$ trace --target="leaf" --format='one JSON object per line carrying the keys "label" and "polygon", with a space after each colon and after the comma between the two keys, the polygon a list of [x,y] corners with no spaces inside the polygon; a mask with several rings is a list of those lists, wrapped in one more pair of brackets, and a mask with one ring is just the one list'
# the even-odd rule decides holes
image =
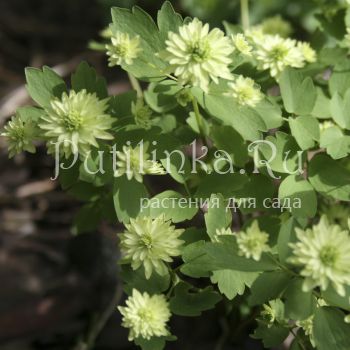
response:
{"label": "leaf", "polygon": [[343,167],[341,164],[325,155],[320,154],[314,157],[309,164],[308,175],[309,173],[309,180],[315,190],[323,195],[331,197],[338,200],[349,201],[350,199],[350,171]]}
{"label": "leaf", "polygon": [[113,24],[111,25],[111,29],[114,35],[118,32],[128,33],[131,38],[139,35],[140,41],[140,46],[141,50],[132,65],[124,65],[121,67],[132,74],[137,78],[147,80],[154,79],[159,80],[165,76],[165,70],[166,66],[164,62],[155,54],[163,50],[163,43],[160,37],[158,29],[150,15],[135,5],[132,10],[115,7],[112,8],[112,14]]}
{"label": "leaf", "polygon": [[293,243],[296,241],[295,228],[296,227],[298,226],[295,218],[291,217],[288,221],[282,224],[280,230],[278,237],[278,241],[277,248],[279,256],[281,263],[285,264],[288,258],[288,257],[292,255],[292,249],[289,245],[289,243]]}
{"label": "leaf", "polygon": [[21,120],[25,122],[27,121],[38,122],[43,114],[45,114],[45,112],[43,109],[35,107],[29,106],[24,106],[26,107],[21,107],[16,110],[16,113],[19,117],[20,115]]}
{"label": "leaf", "polygon": [[238,295],[243,295],[246,287],[250,287],[259,274],[255,272],[246,272],[231,270],[219,270],[214,272],[211,278],[212,283],[216,283],[221,293],[223,294],[230,300],[234,299]]}
{"label": "leaf", "polygon": [[269,135],[263,143],[257,145],[267,163],[265,166],[277,172],[282,173],[292,173],[298,170],[299,172],[299,166],[300,158],[302,158],[302,152],[299,148],[294,138],[286,133],[278,131],[275,135],[275,137]]}
{"label": "leaf", "polygon": [[317,309],[315,313],[314,320],[313,330],[316,346],[318,350],[346,350],[350,349],[350,325],[344,323],[344,314],[340,311],[336,309],[328,307],[322,307]]}
{"label": "leaf", "polygon": [[34,68],[26,68],[25,72],[27,84],[26,86],[29,94],[36,103],[43,107],[50,107],[51,100],[55,97],[61,98],[62,94],[66,91],[66,87],[65,83],[61,77],[57,74],[50,68],[45,65],[42,70]]}
{"label": "leaf", "polygon": [[279,325],[274,324],[270,327],[267,326],[261,323],[260,323],[258,327],[252,336],[255,339],[261,339],[263,343],[265,348],[269,348],[278,346],[278,345],[282,344],[289,334],[289,330]]}
{"label": "leaf", "polygon": [[346,70],[342,69],[334,69],[331,76],[329,80],[329,87],[331,95],[333,96],[337,93],[341,95],[344,95],[347,90],[349,89],[350,83],[350,69]]}
{"label": "leaf", "polygon": [[166,291],[170,285],[170,275],[168,274],[161,276],[157,273],[153,273],[149,279],[146,279],[145,274],[144,268],[141,266],[138,270],[133,270],[130,265],[121,265],[121,271],[120,276],[124,284],[124,289],[128,295],[132,294],[132,289],[136,289],[142,293],[146,292],[152,295],[155,294],[159,294]]}
{"label": "leaf", "polygon": [[174,288],[174,297],[170,299],[170,309],[174,314],[182,316],[200,316],[202,312],[210,309],[214,308],[217,303],[221,300],[221,296],[217,292],[213,291],[212,287],[208,287],[202,290],[195,292],[190,292],[191,285],[185,282],[181,282]]}
{"label": "leaf", "polygon": [[294,119],[289,117],[289,123],[291,130],[292,134],[296,140],[298,144],[302,150],[306,150],[314,147],[316,141],[319,141],[320,137],[319,123],[316,118],[308,116],[301,116]]}
{"label": "leaf", "polygon": [[285,304],[285,311],[286,317],[295,320],[304,320],[312,315],[316,307],[316,300],[311,291],[305,292],[302,290],[303,280],[298,278],[289,283],[286,290],[284,294]]}
{"label": "leaf", "polygon": [[294,175],[288,175],[282,182],[279,188],[279,192],[278,197],[283,201],[289,200],[291,204],[292,203],[300,202],[300,207],[292,204],[288,210],[290,210],[293,216],[298,218],[315,217],[317,210],[317,197],[315,192],[313,188],[309,182]]}
{"label": "leaf", "polygon": [[252,109],[247,107],[239,107],[233,98],[217,94],[203,94],[202,90],[193,87],[192,92],[202,107],[210,114],[221,121],[225,125],[233,127],[243,138],[245,140],[253,141],[259,139],[261,135],[260,131],[268,131],[265,123],[258,113]]}
{"label": "leaf", "polygon": [[320,147],[327,149],[327,153],[334,159],[340,159],[346,157],[350,151],[350,136],[344,135],[342,131],[338,126],[333,126],[335,127],[330,127],[324,130],[321,134],[320,143]]}
{"label": "leaf", "polygon": [[289,281],[290,281],[291,277],[290,275],[283,271],[277,270],[279,271],[265,272],[256,279],[251,287],[251,294],[248,300],[249,304],[253,306],[265,303],[270,300],[277,299],[286,288]]}
{"label": "leaf", "polygon": [[220,194],[217,195],[213,194],[210,199],[210,203],[214,203],[218,205],[209,205],[208,211],[205,215],[205,220],[207,231],[207,233],[212,240],[214,239],[216,234],[216,230],[218,230],[229,227],[231,223],[232,219],[232,215],[230,211],[231,210],[227,210],[227,204],[224,199],[224,197]]}
{"label": "leaf", "polygon": [[95,231],[102,218],[101,212],[95,203],[88,203],[81,208],[75,217],[73,224],[72,231],[75,235],[78,234]]}
{"label": "leaf", "polygon": [[329,99],[321,88],[316,88],[317,90],[317,98],[312,112],[311,113],[312,116],[321,119],[327,119],[331,117],[330,106],[330,99]]}
{"label": "leaf", "polygon": [[152,109],[158,113],[164,113],[169,111],[173,109],[178,106],[177,100],[176,99],[175,94],[181,90],[181,86],[180,86],[175,82],[170,80],[166,80],[158,83],[151,83],[148,88],[144,93],[145,99],[147,103]]}
{"label": "leaf", "polygon": [[[251,174],[249,177],[249,182],[245,183],[243,187],[235,191],[234,198],[237,200],[239,209],[244,213],[255,212],[257,209],[266,211],[266,204],[263,202],[268,198],[273,198],[275,191],[275,186],[271,178],[261,174]],[[254,205],[249,205],[249,200],[254,200]],[[240,204],[241,201],[244,204]]]}
{"label": "leaf", "polygon": [[212,126],[210,134],[215,146],[219,150],[223,150],[227,152],[231,157],[233,164],[239,166],[243,166],[248,160],[248,154],[246,145],[244,140],[241,136],[235,129],[230,126],[224,125],[220,126]]}
{"label": "leaf", "polygon": [[125,176],[115,178],[114,182],[113,191],[113,196],[114,204],[117,216],[119,221],[125,223],[129,222],[130,218],[134,218],[140,213],[141,209],[141,203],[142,199],[148,198],[148,194],[146,189],[144,185],[140,183],[133,179],[129,181]]}
{"label": "leaf", "polygon": [[313,83],[312,79],[309,77],[304,78],[303,74],[300,71],[289,68],[286,68],[281,75],[279,82],[280,85],[282,98],[287,112],[296,114],[301,115],[307,115],[311,113],[314,107],[316,100],[317,96],[317,92]]}
{"label": "leaf", "polygon": [[282,113],[281,109],[278,104],[274,102],[271,98],[264,98],[256,107],[255,105],[255,110],[260,116],[263,120],[268,130],[273,129],[280,127],[283,123]]}
{"label": "leaf", "polygon": [[134,341],[136,345],[140,346],[142,350],[163,350],[166,344],[166,341],[172,341],[176,340],[176,337],[172,336],[164,336],[162,337],[153,337],[148,340],[146,339],[140,338],[136,338]]}
{"label": "leaf", "polygon": [[337,124],[341,127],[350,130],[350,89],[348,89],[345,94],[343,99],[341,96],[337,91],[333,96],[331,100],[330,107],[332,115],[332,117]]}
{"label": "leaf", "polygon": [[89,93],[95,93],[99,99],[104,99],[108,97],[107,86],[106,80],[102,77],[98,77],[95,69],[90,66],[87,62],[82,62],[78,67],[75,73],[73,73],[71,78],[72,88],[74,91],[78,92],[85,89]]}
{"label": "leaf", "polygon": [[248,259],[244,257],[238,255],[238,250],[236,240],[234,236],[223,236],[221,239],[222,243],[207,243],[203,246],[204,250],[215,264],[216,268],[211,271],[217,270],[230,269],[248,272],[271,271],[276,270],[277,267],[273,260],[271,260],[269,256],[263,254],[260,260],[256,261],[252,259]]}
{"label": "leaf", "polygon": [[183,20],[180,14],[176,13],[172,5],[169,1],[165,1],[162,6],[157,15],[157,21],[162,41],[168,40],[168,36],[169,32],[178,32],[178,28],[183,24]]}
{"label": "leaf", "polygon": [[341,296],[336,292],[332,286],[330,286],[327,290],[322,292],[322,297],[329,305],[338,307],[348,311],[350,311],[350,286],[345,286],[345,290],[346,292],[345,296]]}
{"label": "leaf", "polygon": [[213,194],[219,193],[223,194],[225,198],[229,198],[233,196],[236,191],[244,186],[244,184],[248,181],[248,177],[240,174],[231,173],[225,174],[214,173],[205,176],[201,181],[198,187],[195,197],[200,198],[208,199]]}
{"label": "leaf", "polygon": [[163,214],[165,215],[166,220],[172,220],[172,222],[177,223],[187,220],[193,219],[199,208],[191,203],[191,199],[183,196],[179,193],[174,191],[168,190],[157,195],[151,199],[149,204],[150,210],[150,215],[154,218],[159,216]]}
{"label": "leaf", "polygon": [[132,90],[115,96],[112,96],[109,101],[109,107],[110,105],[109,111],[112,115],[117,117],[118,119],[132,116],[131,105],[132,107],[132,102],[136,102],[137,98],[137,94],[136,91]]}

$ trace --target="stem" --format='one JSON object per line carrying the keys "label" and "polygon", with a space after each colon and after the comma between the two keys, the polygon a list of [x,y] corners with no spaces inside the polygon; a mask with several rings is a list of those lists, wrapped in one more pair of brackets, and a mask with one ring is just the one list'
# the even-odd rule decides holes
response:
{"label": "stem", "polygon": [[193,109],[195,114],[196,120],[199,130],[204,145],[206,145],[206,138],[203,126],[202,119],[199,109],[197,100],[193,97],[192,100]]}
{"label": "stem", "polygon": [[293,335],[297,341],[299,345],[300,345],[303,350],[306,350],[306,348],[303,341],[297,333],[292,329],[290,331]]}
{"label": "stem", "polygon": [[128,72],[127,72],[130,83],[132,87],[137,93],[137,97],[139,98],[143,98],[143,92],[138,80],[131,74]]}
{"label": "stem", "polygon": [[250,28],[249,11],[249,0],[240,0],[241,4],[241,20],[244,31],[248,30]]}
{"label": "stem", "polygon": [[85,339],[78,344],[73,350],[93,350],[95,342],[98,336],[104,327],[111,315],[115,310],[121,298],[123,293],[121,285],[118,285],[114,296],[110,303],[100,316],[93,323]]}

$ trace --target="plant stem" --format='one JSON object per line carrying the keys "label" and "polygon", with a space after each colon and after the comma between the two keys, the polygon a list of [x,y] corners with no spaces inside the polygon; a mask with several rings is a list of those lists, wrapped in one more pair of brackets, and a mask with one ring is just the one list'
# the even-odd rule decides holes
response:
{"label": "plant stem", "polygon": [[132,87],[137,93],[137,97],[139,98],[143,98],[143,92],[138,80],[131,74],[128,71],[128,76],[130,83]]}
{"label": "plant stem", "polygon": [[249,0],[240,0],[241,6],[241,20],[244,31],[248,30],[250,28],[249,11]]}
{"label": "plant stem", "polygon": [[85,339],[78,344],[73,350],[91,350],[94,348],[95,342],[98,336],[104,327],[111,315],[115,310],[121,298],[123,293],[122,286],[118,284],[115,294],[113,298],[107,307],[103,312],[93,323]]}
{"label": "plant stem", "polygon": [[206,138],[203,126],[202,119],[199,109],[197,100],[193,97],[192,100],[193,109],[195,114],[196,120],[199,130],[202,140],[205,146],[207,144],[206,142]]}

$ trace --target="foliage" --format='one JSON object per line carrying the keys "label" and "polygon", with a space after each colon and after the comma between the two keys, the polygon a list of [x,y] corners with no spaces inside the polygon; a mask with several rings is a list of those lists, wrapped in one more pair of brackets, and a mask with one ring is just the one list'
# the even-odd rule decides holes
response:
{"label": "foliage", "polygon": [[[198,317],[207,310],[216,308],[225,317],[245,306],[247,320],[256,319],[257,325],[252,337],[261,340],[265,347],[275,347],[282,343],[290,333],[295,337],[290,349],[349,349],[349,327],[344,318],[350,310],[349,229],[346,225],[349,214],[350,188],[350,66],[348,62],[349,44],[345,28],[350,25],[350,9],[345,2],[330,4],[320,0],[309,5],[320,28],[311,37],[312,45],[287,37],[294,29],[278,16],[250,29],[225,22],[226,33],[186,16],[184,20],[167,1],[158,12],[157,21],[139,7],[129,9],[113,7],[107,47],[100,43],[98,48],[106,51],[111,66],[118,66],[127,71],[133,90],[116,96],[108,96],[106,80],[84,61],[73,75],[69,86],[49,67],[26,69],[27,90],[38,106],[21,108],[2,134],[9,142],[10,156],[23,151],[34,152],[37,143],[46,143],[49,153],[56,157],[58,179],[63,189],[85,203],[74,221],[73,233],[79,234],[96,229],[102,221],[123,223],[125,230],[119,234],[122,257],[120,264],[125,293],[129,295],[128,307],[123,307],[123,325],[130,329],[131,339],[143,349],[161,349],[171,340],[170,313],[184,317]],[[188,9],[198,14],[204,2],[189,1]],[[259,5],[254,5],[252,17],[259,18]],[[283,37],[273,32],[283,28]],[[333,207],[343,208],[334,214]]]}

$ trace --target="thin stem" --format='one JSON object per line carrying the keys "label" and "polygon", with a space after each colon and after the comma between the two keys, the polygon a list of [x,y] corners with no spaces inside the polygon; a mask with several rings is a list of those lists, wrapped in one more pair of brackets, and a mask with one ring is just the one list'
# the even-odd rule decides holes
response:
{"label": "thin stem", "polygon": [[306,348],[303,341],[297,333],[292,329],[290,331],[296,339],[299,344],[303,350],[306,350]]}
{"label": "thin stem", "polygon": [[143,92],[138,80],[131,74],[128,72],[127,72],[130,83],[132,87],[137,93],[138,98],[143,98]]}
{"label": "thin stem", "polygon": [[115,310],[121,298],[123,293],[120,283],[117,288],[114,296],[110,303],[100,316],[96,318],[91,327],[87,335],[85,340],[81,341],[73,350],[91,350],[94,348],[95,342],[98,336],[104,327],[111,315]]}
{"label": "thin stem", "polygon": [[199,109],[198,103],[196,99],[193,96],[192,101],[193,109],[195,114],[196,120],[199,130],[203,142],[206,146],[206,138],[203,126],[202,119]]}
{"label": "thin stem", "polygon": [[250,28],[249,9],[249,0],[240,0],[241,4],[241,20],[244,31],[248,30]]}

